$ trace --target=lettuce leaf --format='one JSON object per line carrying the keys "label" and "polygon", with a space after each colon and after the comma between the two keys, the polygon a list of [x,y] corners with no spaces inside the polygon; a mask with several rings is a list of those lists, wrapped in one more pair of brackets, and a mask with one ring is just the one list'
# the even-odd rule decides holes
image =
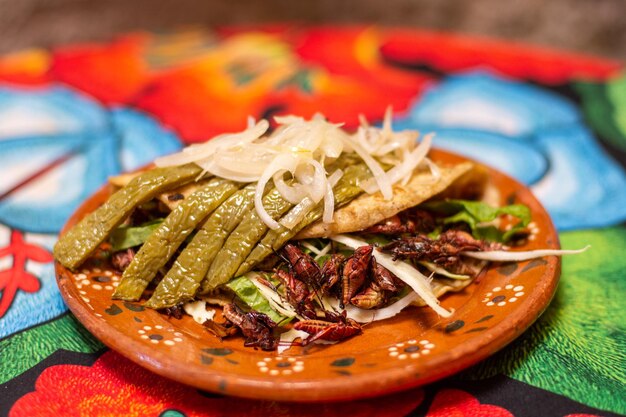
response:
{"label": "lettuce leaf", "polygon": [[269,302],[261,293],[253,283],[245,276],[232,279],[225,285],[230,289],[250,308],[267,315],[277,324],[283,325],[290,321],[291,318],[285,316],[276,311],[270,306]]}
{"label": "lettuce leaf", "polygon": [[[467,224],[470,228],[474,237],[478,239],[482,239],[490,241],[507,242],[517,233],[528,225],[531,220],[531,214],[530,210],[526,205],[520,204],[516,204],[500,207],[494,207],[482,202],[462,200],[446,200],[426,203],[422,205],[425,209],[446,215],[448,216],[443,219],[443,224],[463,223]],[[486,225],[485,223],[491,222],[500,216],[509,214],[517,218],[518,222],[514,224],[512,228],[506,231],[502,231],[492,225]]]}
{"label": "lettuce leaf", "polygon": [[156,228],[162,223],[163,219],[155,219],[137,226],[122,226],[115,229],[112,232],[109,240],[112,246],[112,251],[115,252],[125,249],[143,244]]}

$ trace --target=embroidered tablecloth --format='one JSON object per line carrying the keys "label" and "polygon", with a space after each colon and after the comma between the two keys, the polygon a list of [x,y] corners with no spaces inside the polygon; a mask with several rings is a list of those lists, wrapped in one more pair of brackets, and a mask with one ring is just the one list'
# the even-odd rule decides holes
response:
{"label": "embroidered tablecloth", "polygon": [[[27,50],[0,57],[0,415],[21,416],[356,416],[612,416],[626,413],[626,315],[624,311],[626,256],[626,74],[620,62],[502,41],[421,30],[366,27],[271,25],[125,34],[106,42]],[[388,104],[395,110],[394,127],[436,131],[435,146],[467,155],[499,169],[528,184],[550,212],[566,249],[592,245],[587,253],[563,259],[562,279],[555,298],[545,314],[521,337],[499,353],[460,374],[428,386],[378,398],[339,403],[306,405],[247,400],[207,393],[156,376],[101,345],[67,310],[56,287],[51,252],[58,231],[78,204],[114,174],[139,167],[157,157],[223,132],[242,130],[249,114],[258,118],[285,112],[309,116],[318,111],[353,128],[359,114],[380,122]]]}

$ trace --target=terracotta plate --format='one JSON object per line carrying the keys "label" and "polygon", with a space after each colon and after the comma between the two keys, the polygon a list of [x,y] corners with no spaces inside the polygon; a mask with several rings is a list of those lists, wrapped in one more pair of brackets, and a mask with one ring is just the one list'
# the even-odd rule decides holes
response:
{"label": "terracotta plate", "polygon": [[[431,382],[459,371],[493,354],[521,334],[546,308],[555,292],[560,271],[560,260],[553,256],[537,260],[496,265],[462,292],[444,297],[443,306],[456,310],[451,318],[443,319],[425,308],[411,308],[391,319],[366,325],[363,335],[334,345],[311,345],[310,349],[292,348],[280,355],[244,347],[240,338],[220,342],[189,317],[177,320],[144,308],[139,304],[111,300],[111,295],[121,276],[103,260],[93,259],[73,274],[57,262],[56,271],[61,292],[73,314],[102,342],[139,364],[159,374],[205,390],[252,398],[299,401],[351,399],[388,393]],[[490,170],[503,202],[520,202],[529,206],[533,212],[534,236],[523,249],[559,248],[558,237],[548,215],[527,188],[503,174]],[[105,187],[88,199],[70,219],[65,230],[104,201],[110,195],[110,188]],[[463,158],[436,150],[432,155],[437,161],[458,162]]]}

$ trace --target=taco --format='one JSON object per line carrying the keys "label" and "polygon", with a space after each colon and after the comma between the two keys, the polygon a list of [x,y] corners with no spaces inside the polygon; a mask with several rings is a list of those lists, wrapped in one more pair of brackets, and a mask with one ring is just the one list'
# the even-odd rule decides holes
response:
{"label": "taco", "polygon": [[[54,249],[55,258],[67,268],[76,269],[99,248],[109,251],[111,264],[124,272],[113,298],[139,302],[170,315],[190,314],[220,338],[241,332],[249,345],[271,350],[298,337],[304,344],[320,341],[337,341],[361,333],[361,324],[394,316],[410,304],[427,305],[443,317],[452,314],[439,304],[438,298],[448,291],[460,291],[478,275],[489,258],[508,260],[505,250],[527,235],[530,213],[526,206],[491,207],[488,203],[491,194],[485,170],[470,162],[441,167],[427,157],[432,138],[412,131],[392,132],[389,112],[381,129],[365,123],[353,134],[317,115],[310,120],[293,116],[275,118],[276,128],[269,134],[269,121],[251,121],[243,132],[218,136],[204,144],[192,145],[177,154],[155,160],[156,167],[110,179],[117,189],[108,200],[60,238]],[[223,321],[214,321],[211,306],[220,305]],[[538,256],[516,252],[516,256]]]}

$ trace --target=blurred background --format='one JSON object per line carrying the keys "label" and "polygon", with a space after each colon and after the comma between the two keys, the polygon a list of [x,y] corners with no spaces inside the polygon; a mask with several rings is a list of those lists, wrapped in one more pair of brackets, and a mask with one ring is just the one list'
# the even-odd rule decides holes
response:
{"label": "blurred background", "polygon": [[79,41],[103,41],[117,33],[138,29],[161,30],[186,25],[212,25],[267,22],[298,21],[305,23],[331,22],[335,23],[368,22],[384,25],[418,27],[475,34],[527,42],[618,59],[626,60],[626,0],[620,0],[410,0],[325,0],[307,1],[279,0],[201,0],[0,0],[0,54],[32,46],[46,46]]}

